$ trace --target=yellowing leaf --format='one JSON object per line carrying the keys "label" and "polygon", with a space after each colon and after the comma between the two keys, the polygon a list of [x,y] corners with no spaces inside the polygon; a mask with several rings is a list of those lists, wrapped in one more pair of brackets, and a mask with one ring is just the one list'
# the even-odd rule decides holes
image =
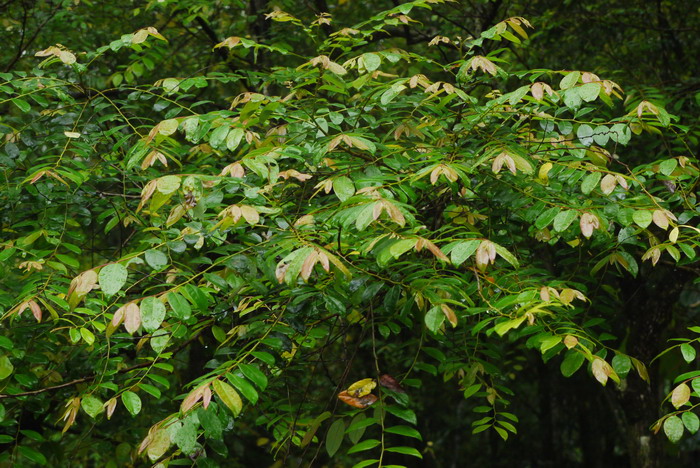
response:
{"label": "yellowing leaf", "polygon": [[239,395],[233,387],[224,381],[218,380],[214,380],[212,384],[214,389],[214,391],[224,404],[233,412],[234,416],[238,416],[242,410],[242,401]]}
{"label": "yellowing leaf", "polygon": [[676,387],[673,391],[671,395],[671,402],[673,406],[677,409],[684,405],[684,404],[690,400],[691,390],[687,384],[683,383]]}
{"label": "yellowing leaf", "polygon": [[375,380],[371,378],[367,378],[356,382],[349,386],[347,390],[347,393],[352,396],[358,398],[363,397],[369,394],[375,388],[377,384]]}
{"label": "yellowing leaf", "polygon": [[258,224],[260,217],[258,211],[254,207],[246,205],[241,205],[240,208],[241,214],[248,224],[253,225]]}

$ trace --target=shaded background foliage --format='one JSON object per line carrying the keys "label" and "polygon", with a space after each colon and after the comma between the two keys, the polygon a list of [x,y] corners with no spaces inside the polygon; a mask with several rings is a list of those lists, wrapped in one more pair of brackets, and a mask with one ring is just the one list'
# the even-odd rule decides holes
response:
{"label": "shaded background foliage", "polygon": [[[262,87],[270,95],[284,95],[282,66],[299,66],[297,56],[315,56],[316,47],[330,35],[374,13],[397,6],[398,2],[266,2],[262,1],[64,2],[4,1],[3,5],[0,65],[5,71],[33,73],[39,59],[33,53],[59,43],[75,53],[94,50],[140,28],[153,26],[168,39],[168,44],[149,41],[139,52],[127,47],[94,60],[97,67],[75,79],[58,66],[52,76],[71,81],[55,93],[68,92],[77,103],[100,96],[101,103],[25,119],[21,109],[3,101],[2,131],[7,135],[0,159],[8,184],[3,188],[0,217],[4,234],[31,233],[35,222],[48,233],[42,251],[67,243],[78,246],[72,274],[128,255],[136,219],[128,221],[150,177],[110,168],[132,155],[117,144],[117,119],[101,121],[107,101],[117,100],[135,132],[143,136],[168,113],[167,105],[131,95],[166,77],[204,77],[171,99],[199,113],[225,110],[225,100]],[[503,356],[498,378],[513,391],[508,411],[519,416],[518,434],[505,442],[493,431],[471,435],[474,403],[443,378],[451,362],[463,361],[473,342],[451,342],[449,333],[438,340],[441,349],[415,354],[415,344],[429,339],[422,327],[386,322],[399,332],[385,336],[378,351],[366,328],[334,318],[307,336],[310,350],[270,386],[287,400],[262,400],[252,416],[239,420],[223,442],[207,441],[208,446],[231,466],[262,466],[275,463],[269,444],[280,436],[264,419],[295,417],[337,407],[333,396],[350,382],[372,375],[377,354],[382,355],[382,371],[401,376],[410,367],[419,372],[420,386],[410,387],[411,407],[417,415],[423,462],[397,456],[396,462],[416,466],[464,466],[465,459],[480,466],[664,466],[668,463],[691,465],[699,460],[697,435],[674,446],[648,428],[663,413],[661,404],[677,374],[695,369],[674,351],[650,365],[651,385],[631,377],[622,389],[601,386],[585,372],[562,378],[558,358],[544,362],[537,350],[525,350],[522,341],[491,343],[493,357]],[[645,2],[467,1],[435,5],[432,10],[415,9],[409,16],[418,23],[387,27],[371,36],[365,50],[400,48],[449,63],[462,59],[455,47],[427,45],[435,36],[473,38],[507,18],[524,15],[535,26],[525,47],[516,47],[506,41],[488,41],[476,49],[483,56],[507,46],[499,55],[517,69],[587,70],[618,82],[626,92],[626,99],[600,111],[610,119],[634,109],[642,99],[657,103],[681,118],[674,128],[635,137],[625,150],[623,163],[632,167],[682,155],[693,157],[698,150],[698,35],[700,12],[697,2]],[[18,452],[15,437],[49,457],[49,465],[142,464],[132,454],[151,426],[177,409],[170,401],[180,388],[227,358],[211,353],[220,340],[208,330],[212,323],[195,324],[174,348],[169,378],[175,392],[148,401],[135,419],[121,408],[110,421],[79,422],[60,438],[64,405],[96,371],[101,350],[72,345],[65,337],[52,340],[25,318],[6,326],[13,343],[32,343],[26,366],[43,365],[41,355],[49,355],[55,366],[41,378],[20,383],[28,390],[86,379],[33,397],[7,400],[3,448],[7,465],[17,460],[42,462],[33,452]],[[696,265],[662,261],[655,267],[641,260],[637,278],[604,268],[597,276],[581,273],[596,263],[579,249],[541,244],[516,230],[510,234],[522,245],[538,253],[550,276],[582,282],[595,310],[581,313],[605,319],[596,325],[615,338],[611,345],[647,363],[669,346],[668,338],[693,336],[686,328],[697,323]],[[105,156],[86,161],[93,175],[74,190],[52,187],[22,189],[10,180],[29,176],[44,156],[61,154],[64,141],[41,141],[48,127],[60,128],[82,117],[88,115],[83,132],[105,135],[83,146],[86,153]],[[262,297],[273,297],[285,289],[264,284],[263,274],[274,277],[276,260],[260,249],[255,266],[239,257],[230,267]],[[46,280],[28,275],[4,262],[1,303],[7,313],[16,299]],[[314,459],[314,466],[329,462],[324,452],[311,445],[304,451],[289,445],[273,450],[280,465],[294,466]],[[329,12],[334,20],[305,37],[288,22],[272,22],[263,15],[281,9],[309,24],[321,12]],[[287,56],[213,47],[233,35],[294,51]],[[355,305],[389,309],[384,298],[366,278],[349,284]],[[306,323],[327,305],[295,303],[290,335],[278,334],[279,341],[307,332]],[[130,334],[115,335],[114,354],[124,350],[122,372],[140,364]],[[233,297],[209,301],[214,320],[229,324]],[[191,156],[187,146],[168,148],[191,166],[216,164],[206,157]],[[179,256],[179,265],[197,273],[216,256],[209,258]],[[439,206],[423,206],[422,224],[440,223]],[[670,197],[675,188],[658,181],[651,188],[661,198]],[[348,299],[348,292],[329,289],[331,308]],[[310,197],[311,187],[290,190],[290,197]],[[449,73],[434,67],[432,79],[449,81]],[[639,438],[649,436],[650,454],[638,448]],[[491,89],[477,84],[470,91],[481,98]],[[281,294],[269,307],[295,302]],[[513,75],[502,86],[504,92],[518,86]],[[148,277],[147,265],[131,265],[136,272]],[[27,209],[42,216],[33,220],[24,219]],[[8,137],[20,130],[23,142]],[[222,416],[220,425],[233,424]],[[275,77],[264,84],[265,73]]]}

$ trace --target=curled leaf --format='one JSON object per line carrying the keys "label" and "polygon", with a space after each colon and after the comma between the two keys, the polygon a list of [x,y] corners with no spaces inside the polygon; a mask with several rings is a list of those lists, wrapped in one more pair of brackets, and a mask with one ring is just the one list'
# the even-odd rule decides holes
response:
{"label": "curled leaf", "polygon": [[343,391],[338,394],[338,398],[345,403],[356,408],[363,409],[367,408],[373,404],[378,400],[377,396],[371,393],[362,397],[355,397],[350,395],[347,391]]}
{"label": "curled leaf", "polygon": [[368,378],[356,382],[349,386],[347,390],[348,394],[354,397],[363,397],[367,395],[376,387],[377,383],[374,379]]}

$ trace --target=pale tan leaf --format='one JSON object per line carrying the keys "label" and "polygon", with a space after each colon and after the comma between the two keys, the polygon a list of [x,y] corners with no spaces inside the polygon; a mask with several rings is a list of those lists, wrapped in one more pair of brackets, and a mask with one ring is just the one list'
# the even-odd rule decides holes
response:
{"label": "pale tan leaf", "polygon": [[456,315],[452,308],[451,308],[446,304],[441,304],[440,306],[442,311],[446,318],[452,326],[453,328],[457,326],[458,322],[457,316]]}
{"label": "pale tan leaf", "polygon": [[111,322],[112,326],[116,328],[117,327],[122,323],[125,317],[126,308],[129,304],[122,306],[119,308],[117,310],[114,314]]}
{"label": "pale tan leaf", "polygon": [[42,316],[42,311],[38,304],[33,300],[30,300],[28,303],[30,309],[37,322],[41,322]]}
{"label": "pale tan leaf", "polygon": [[112,398],[103,404],[106,409],[106,415],[108,420],[110,419],[114,412],[116,408],[117,404],[117,400],[116,398]]}
{"label": "pale tan leaf", "polygon": [[606,174],[608,175],[604,176],[600,183],[601,190],[604,194],[608,195],[613,192],[617,184],[617,180],[616,177],[610,174]]}
{"label": "pale tan leaf", "polygon": [[289,263],[285,263],[281,262],[276,267],[275,275],[277,279],[280,284],[284,283],[284,280],[286,272],[289,267]]}
{"label": "pale tan leaf", "polygon": [[202,399],[204,391],[204,386],[200,386],[191,391],[184,399],[181,404],[181,410],[184,414],[191,409],[198,401]]}
{"label": "pale tan leaf", "polygon": [[576,347],[579,341],[576,337],[571,335],[567,335],[564,339],[563,341],[565,346],[569,349]]}
{"label": "pale tan leaf", "polygon": [[540,82],[535,82],[531,87],[530,91],[532,95],[536,100],[540,101],[543,99],[544,95],[544,83]]}
{"label": "pale tan leaf", "polygon": [[125,306],[124,317],[124,325],[126,330],[129,334],[133,334],[140,327],[141,321],[141,315],[140,310],[137,304],[132,302]]}
{"label": "pale tan leaf", "polygon": [[319,255],[317,251],[313,250],[306,258],[303,263],[301,268],[300,275],[304,281],[308,280],[313,270],[313,268],[319,259]]}
{"label": "pale tan leaf", "polygon": [[686,383],[682,383],[676,387],[673,391],[671,395],[671,402],[673,406],[677,409],[679,408],[689,401],[691,393],[691,389]]}
{"label": "pale tan leaf", "polygon": [[666,230],[669,225],[669,221],[664,211],[660,210],[654,210],[652,217],[653,222],[660,228]]}
{"label": "pale tan leaf", "polygon": [[592,372],[595,378],[604,386],[607,382],[610,372],[609,366],[606,361],[599,357],[595,356],[592,365]]}
{"label": "pale tan leaf", "polygon": [[620,175],[617,175],[615,176],[618,184],[626,190],[629,188],[628,182],[627,182],[626,178]]}
{"label": "pale tan leaf", "polygon": [[580,223],[580,228],[583,235],[588,238],[592,235],[594,230],[598,228],[600,225],[599,219],[594,215],[590,213],[585,213],[581,216]]}
{"label": "pale tan leaf", "polygon": [[203,390],[202,405],[204,409],[207,409],[211,401],[212,396],[212,392],[210,386],[206,385]]}

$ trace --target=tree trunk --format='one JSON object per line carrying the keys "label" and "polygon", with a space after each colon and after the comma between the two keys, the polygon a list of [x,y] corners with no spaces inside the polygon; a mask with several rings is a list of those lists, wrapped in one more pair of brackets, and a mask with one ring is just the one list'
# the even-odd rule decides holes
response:
{"label": "tree trunk", "polygon": [[[640,360],[648,366],[652,359],[667,347],[668,327],[672,318],[672,308],[689,278],[687,273],[672,267],[660,265],[649,270],[643,269],[638,278],[624,281],[621,290],[628,335],[628,354]],[[655,367],[649,366],[650,384],[631,373],[627,380],[627,386],[619,395],[619,402],[624,415],[624,431],[631,468],[660,468],[670,465],[664,448],[665,439],[662,433],[654,435],[649,428],[660,415],[660,406],[664,396]]]}

